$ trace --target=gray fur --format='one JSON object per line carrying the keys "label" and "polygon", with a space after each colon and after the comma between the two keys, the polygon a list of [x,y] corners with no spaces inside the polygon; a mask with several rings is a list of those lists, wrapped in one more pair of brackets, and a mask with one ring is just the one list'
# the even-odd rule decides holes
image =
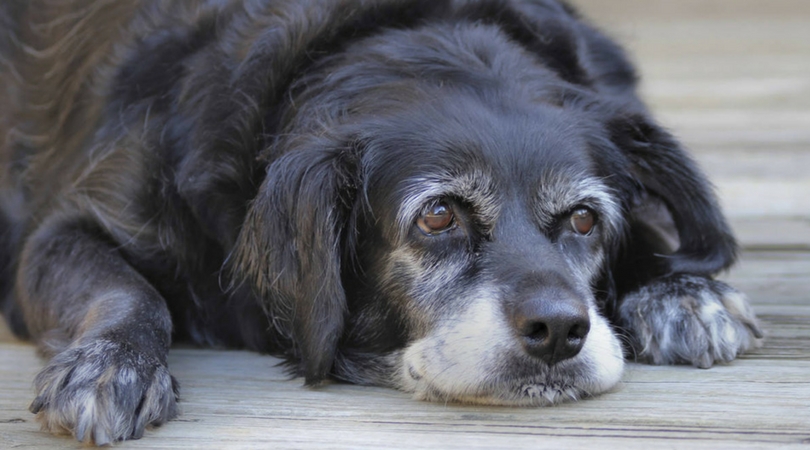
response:
{"label": "gray fur", "polygon": [[44,429],[54,433],[73,433],[80,442],[102,445],[129,438],[140,438],[147,426],[157,426],[177,416],[177,385],[165,365],[141,352],[137,352],[126,344],[105,340],[95,340],[87,343],[77,345],[55,356],[37,376],[34,382],[37,395],[30,408]]}
{"label": "gray fur", "polygon": [[717,362],[730,362],[743,352],[759,345],[763,336],[753,312],[742,294],[723,282],[702,277],[687,275],[676,275],[655,281],[626,296],[619,309],[621,324],[629,334],[638,358],[656,364],[688,363],[700,368],[708,368]]}

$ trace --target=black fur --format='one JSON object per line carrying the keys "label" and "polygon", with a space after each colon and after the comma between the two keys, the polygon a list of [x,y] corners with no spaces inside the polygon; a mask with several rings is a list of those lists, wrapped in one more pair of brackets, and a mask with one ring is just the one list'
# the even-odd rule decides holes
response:
{"label": "black fur", "polygon": [[[616,341],[597,318],[603,315],[628,336],[636,355],[656,363],[691,363],[701,367],[732,359],[761,338],[753,313],[737,292],[711,277],[733,263],[737,246],[707,181],[675,139],[655,123],[635,94],[636,75],[620,48],[565,5],[551,0],[281,0],[59,2],[9,0],[0,7],[0,159],[0,291],[4,316],[17,334],[35,339],[52,359],[36,380],[37,397],[31,407],[49,431],[70,431],[80,440],[99,444],[142,436],[144,428],[175,417],[177,386],[167,373],[166,358],[171,339],[216,346],[243,347],[286,357],[311,386],[327,377],[412,390],[418,398],[535,405],[599,393],[616,381],[591,356],[591,347]],[[501,331],[504,363],[453,391],[452,383],[428,376],[439,361],[418,362],[461,349],[432,342],[437,332],[476,333],[458,326],[467,311],[490,307],[478,297],[498,299],[491,326]],[[434,236],[418,228],[419,218],[439,204],[453,212],[453,226]],[[583,207],[597,219],[592,233],[577,235],[569,221]],[[551,350],[544,333],[556,333],[557,318],[574,324]]]}

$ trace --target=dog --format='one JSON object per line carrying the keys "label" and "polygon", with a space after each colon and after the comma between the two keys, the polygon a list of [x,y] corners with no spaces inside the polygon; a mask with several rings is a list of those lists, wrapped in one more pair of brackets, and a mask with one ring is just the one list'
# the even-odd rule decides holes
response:
{"label": "dog", "polygon": [[549,0],[71,0],[11,0],[0,4],[1,287],[3,315],[16,335],[36,341],[49,362],[35,379],[36,397],[30,407],[45,429],[99,445],[137,437],[177,415],[178,385],[169,372],[166,358],[172,341],[254,350],[284,357],[292,373],[314,387],[326,379],[401,389],[417,399],[478,404],[541,406],[603,394],[619,383],[626,357],[657,364],[690,364],[703,368],[730,361],[759,344],[763,336],[745,296],[713,276],[733,264],[738,247],[707,180],[676,139],[657,124],[636,93],[637,75],[622,49],[565,3]]}

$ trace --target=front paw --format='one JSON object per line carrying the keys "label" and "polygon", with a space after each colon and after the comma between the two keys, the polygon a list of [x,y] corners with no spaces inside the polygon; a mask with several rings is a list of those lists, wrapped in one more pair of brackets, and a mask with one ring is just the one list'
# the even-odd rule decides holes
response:
{"label": "front paw", "polygon": [[79,441],[103,445],[120,440],[141,438],[147,425],[158,425],[177,416],[177,385],[166,366],[153,356],[136,351],[128,344],[116,341],[101,339],[70,348],[55,356],[37,376],[34,383],[37,395],[30,408],[44,428],[54,433],[72,433]]}
{"label": "front paw", "polygon": [[657,364],[688,363],[701,368],[709,368],[716,362],[727,362],[753,347],[759,346],[763,335],[758,326],[756,318],[744,295],[722,282],[692,275],[674,275],[656,280],[623,298],[619,307],[620,324],[629,335],[632,346],[638,358]]}

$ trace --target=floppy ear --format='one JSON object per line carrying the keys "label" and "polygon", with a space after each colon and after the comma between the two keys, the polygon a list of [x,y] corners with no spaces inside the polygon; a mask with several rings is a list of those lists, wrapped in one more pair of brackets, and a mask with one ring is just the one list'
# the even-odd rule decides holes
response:
{"label": "floppy ear", "polygon": [[183,75],[178,83],[168,80],[129,80],[128,86],[157,85],[153,94],[157,97],[174,92],[182,114],[168,114],[172,132],[167,136],[178,142],[174,151],[181,159],[176,176],[178,191],[209,236],[221,242],[226,249],[232,247],[238,222],[244,216],[243,199],[252,197],[257,192],[253,180],[260,177],[262,168],[255,159],[267,141],[259,137],[274,136],[282,126],[280,122],[290,85],[322,56],[332,54],[350,42],[372,34],[385,27],[403,27],[417,24],[441,9],[447,0],[384,0],[357,2],[320,0],[307,2],[233,2],[209,15],[187,36],[160,36],[150,39],[161,45],[146,47],[136,62],[159,60],[161,67],[148,73]]}
{"label": "floppy ear", "polygon": [[[708,276],[728,267],[735,261],[737,247],[736,242],[722,213],[712,187],[690,156],[685,152],[671,135],[655,124],[643,113],[620,114],[607,125],[612,139],[623,154],[635,191],[631,196],[635,202],[627,206],[631,228],[623,263],[637,274],[647,272],[651,277],[675,273],[688,273]],[[677,234],[675,242],[679,243],[675,252],[666,250],[668,217]]]}
{"label": "floppy ear", "polygon": [[341,250],[342,236],[354,198],[356,165],[349,150],[293,149],[268,166],[266,178],[250,207],[238,239],[233,259],[236,274],[250,284],[260,296],[277,332],[292,340],[294,356],[300,359],[300,369],[309,385],[319,382],[326,376],[331,368],[345,321],[346,301],[341,279]]}

